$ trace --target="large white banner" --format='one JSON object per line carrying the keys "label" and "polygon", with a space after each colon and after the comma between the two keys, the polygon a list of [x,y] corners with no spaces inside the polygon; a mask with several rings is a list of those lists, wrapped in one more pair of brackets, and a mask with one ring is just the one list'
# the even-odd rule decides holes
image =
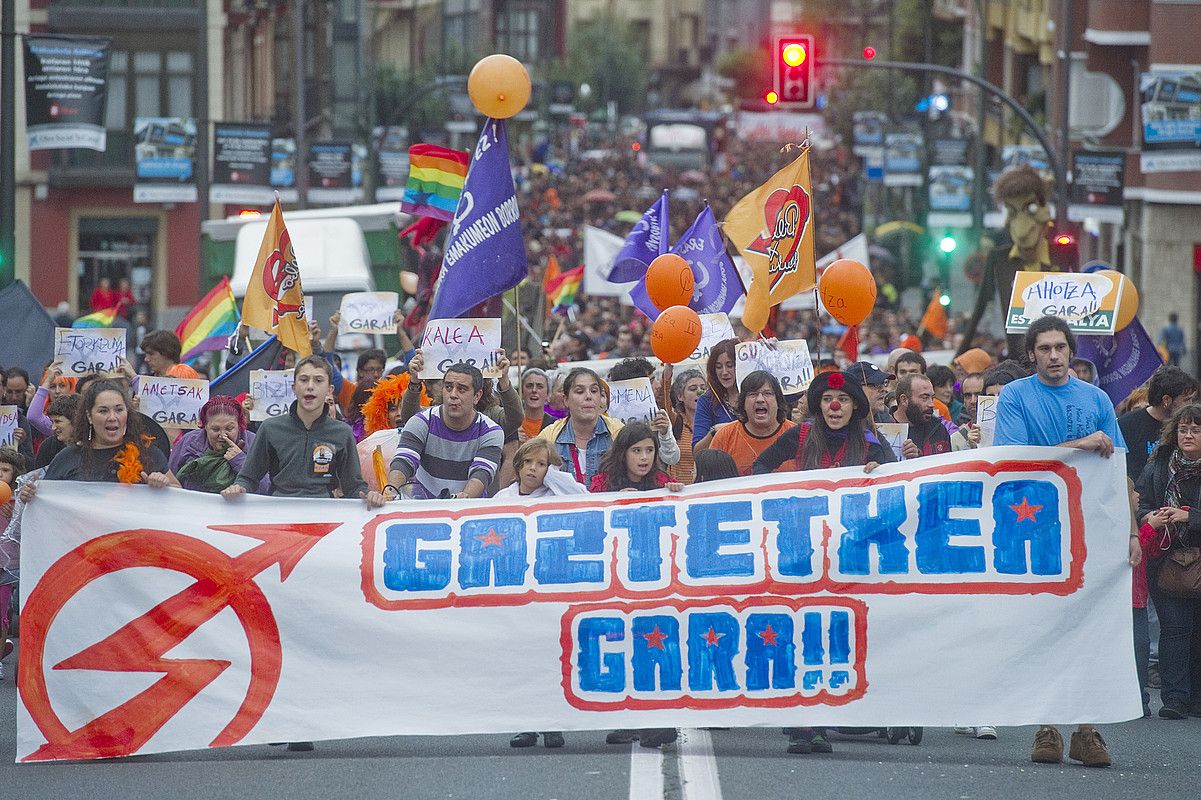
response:
{"label": "large white banner", "polygon": [[410,501],[370,512],[361,501],[247,498],[234,502],[183,490],[42,481],[25,515],[18,760],[81,759],[242,744],[363,736],[663,727],[822,725],[855,726],[1114,722],[1142,714],[1132,650],[1127,506],[1122,459],[1057,448],[997,448],[882,466],[868,477],[858,468],[746,478],[632,496],[627,493],[501,501]]}

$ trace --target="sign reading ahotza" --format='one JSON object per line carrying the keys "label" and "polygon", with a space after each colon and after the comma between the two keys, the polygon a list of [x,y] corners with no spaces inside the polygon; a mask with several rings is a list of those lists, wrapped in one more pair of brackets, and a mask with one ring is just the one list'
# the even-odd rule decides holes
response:
{"label": "sign reading ahotza", "polygon": [[1076,334],[1093,335],[1112,335],[1115,329],[1123,282],[1116,282],[1106,275],[1098,273],[1020,272],[1016,273],[1006,324],[1006,333],[1024,333],[1035,320],[1045,316],[1061,317]]}

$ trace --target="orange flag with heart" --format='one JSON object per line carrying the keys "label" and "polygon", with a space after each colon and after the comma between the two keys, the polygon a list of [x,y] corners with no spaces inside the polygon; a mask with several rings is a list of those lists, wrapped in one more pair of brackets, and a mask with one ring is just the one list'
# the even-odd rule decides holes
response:
{"label": "orange flag with heart", "polygon": [[275,201],[242,306],[242,320],[245,324],[276,334],[283,345],[303,357],[311,355],[311,348],[300,271],[278,199]]}
{"label": "orange flag with heart", "polygon": [[816,285],[815,241],[808,147],[804,147],[799,157],[736,203],[723,222],[723,231],[744,257],[752,272],[752,281],[748,289],[743,324],[757,334],[767,323],[769,308],[798,293],[813,290]]}

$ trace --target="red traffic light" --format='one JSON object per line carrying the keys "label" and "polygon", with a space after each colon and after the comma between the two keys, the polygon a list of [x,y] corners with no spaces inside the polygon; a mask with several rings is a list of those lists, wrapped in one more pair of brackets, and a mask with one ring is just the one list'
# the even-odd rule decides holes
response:
{"label": "red traffic light", "polygon": [[1067,247],[1073,244],[1074,239],[1070,234],[1062,233],[1055,236],[1054,241],[1056,244],[1062,247]]}
{"label": "red traffic light", "polygon": [[778,94],[773,90],[769,90],[764,94],[763,98],[765,102],[771,105],[777,104],[779,100]]}
{"label": "red traffic light", "polygon": [[765,96],[768,103],[783,108],[813,108],[816,91],[814,76],[815,64],[814,35],[805,33],[776,36],[773,59],[773,85],[774,101]]}
{"label": "red traffic light", "polygon": [[876,48],[868,46],[863,49],[863,55],[865,59],[869,60],[874,58],[877,54]]}

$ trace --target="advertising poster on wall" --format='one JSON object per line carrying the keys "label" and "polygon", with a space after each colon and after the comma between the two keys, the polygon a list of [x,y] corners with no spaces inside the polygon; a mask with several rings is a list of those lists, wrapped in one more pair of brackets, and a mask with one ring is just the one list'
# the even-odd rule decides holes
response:
{"label": "advertising poster on wall", "polygon": [[158,117],[137,117],[134,126],[136,182],[134,188],[134,202],[147,203],[197,202],[198,192],[195,182],[195,158],[197,129],[196,120],[192,118]]}

